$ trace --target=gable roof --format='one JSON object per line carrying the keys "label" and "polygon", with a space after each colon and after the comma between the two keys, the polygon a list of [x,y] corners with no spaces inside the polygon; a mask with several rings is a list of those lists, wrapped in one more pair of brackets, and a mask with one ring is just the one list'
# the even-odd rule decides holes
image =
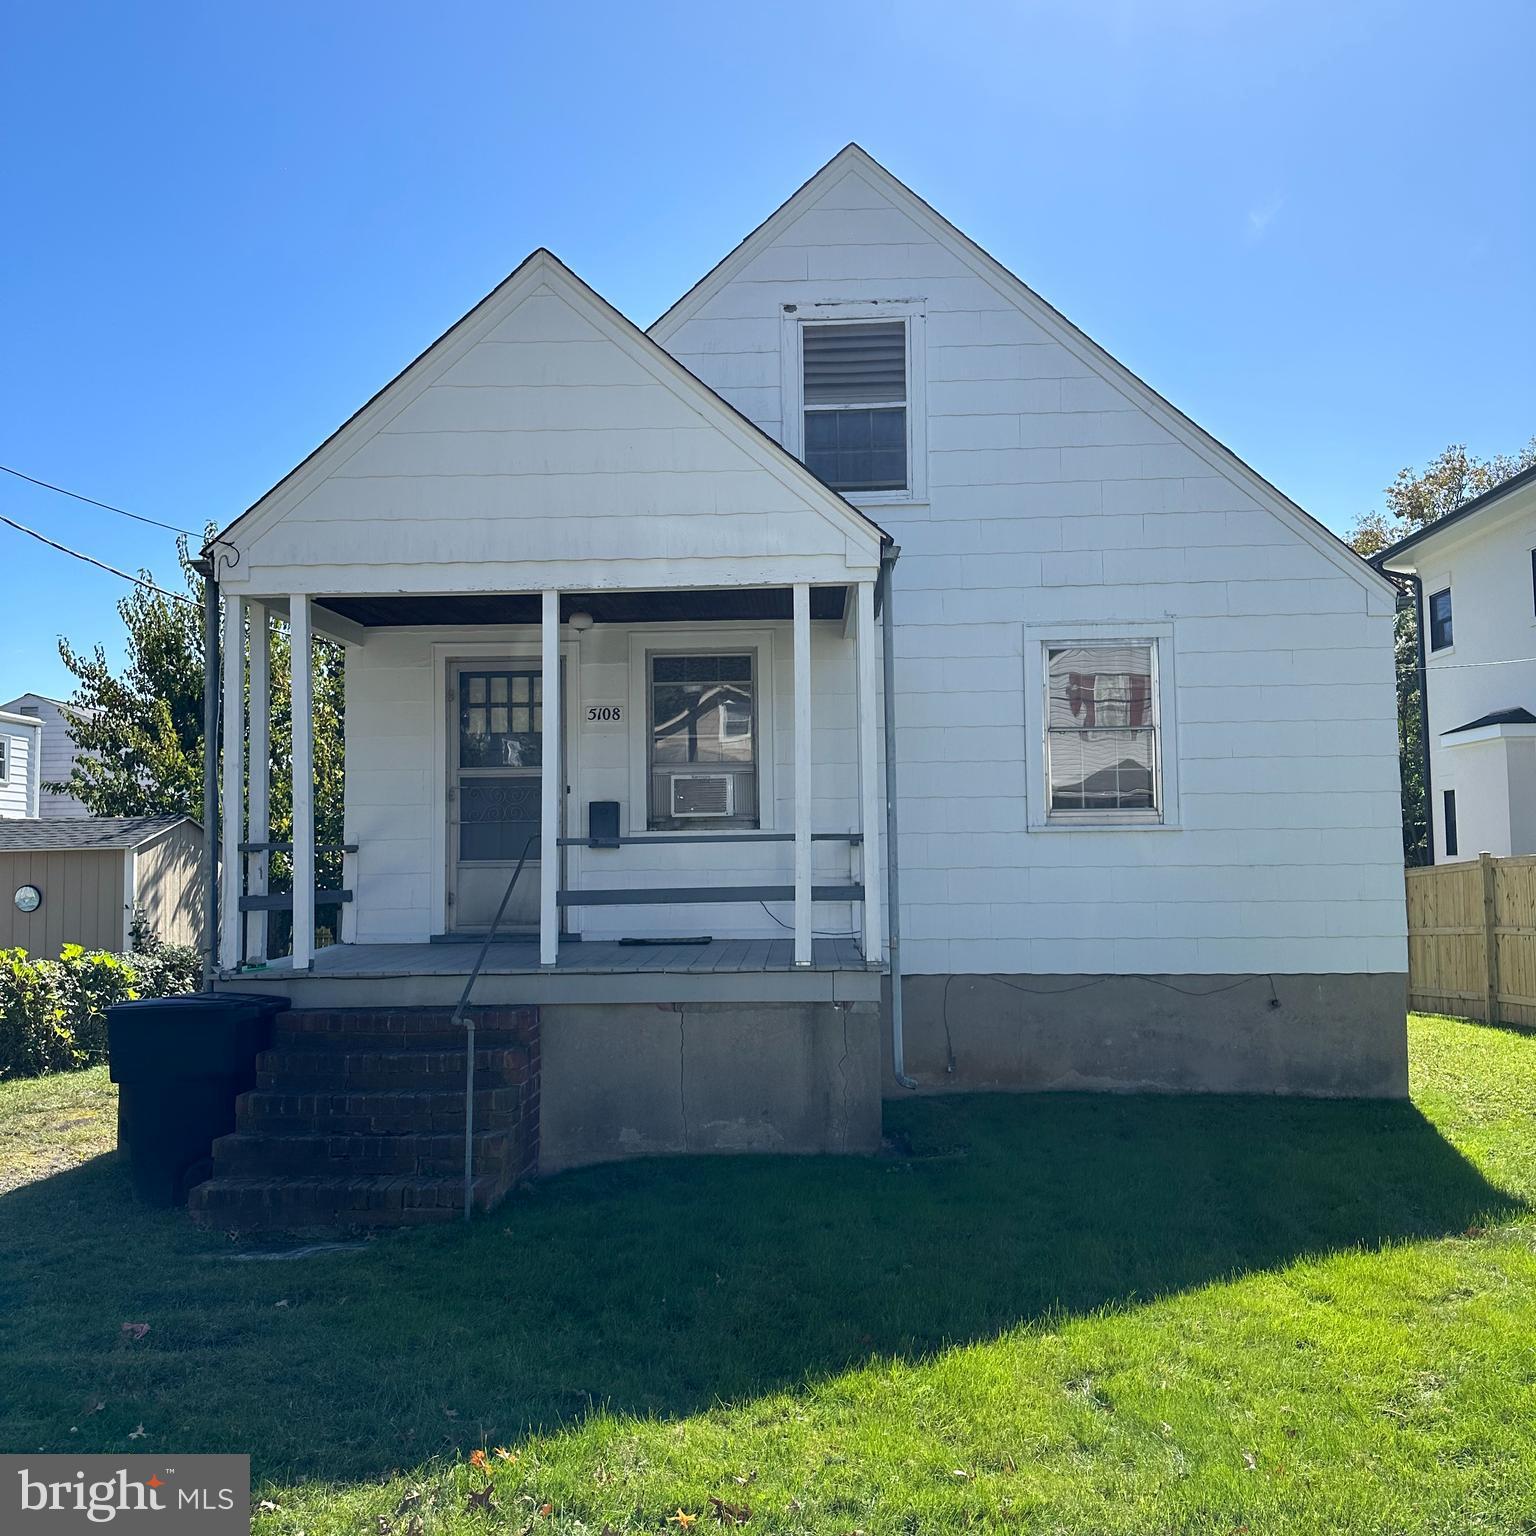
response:
{"label": "gable roof", "polygon": [[41,852],[138,848],[183,823],[192,824],[187,816],[159,816],[114,818],[78,817],[37,819],[33,818],[0,820],[0,852]]}
{"label": "gable roof", "polygon": [[714,391],[545,248],[534,250],[519,266],[376,393],[299,464],[204,546],[205,557],[217,544],[254,536],[297,503],[363,440],[397,414],[541,284],[551,288],[639,361],[653,376],[687,398],[766,469],[795,490],[813,510],[819,511],[844,532],[890,544],[891,538],[870,516],[822,483],[774,439]]}
{"label": "gable roof", "polygon": [[1381,569],[1418,545],[1473,516],[1493,508],[1528,488],[1536,488],[1536,464],[1466,502],[1434,521],[1416,529],[1391,546],[1372,557],[1370,564]]}
{"label": "gable roof", "polygon": [[1365,589],[1395,600],[1395,590],[1384,576],[1340,538],[1101,347],[1019,278],[891,173],[858,144],[849,143],[648,327],[650,335],[663,343],[805,211],[847,175],[858,172],[938,242],[1032,318],[1055,339],[1223,475],[1244,485],[1260,502]]}

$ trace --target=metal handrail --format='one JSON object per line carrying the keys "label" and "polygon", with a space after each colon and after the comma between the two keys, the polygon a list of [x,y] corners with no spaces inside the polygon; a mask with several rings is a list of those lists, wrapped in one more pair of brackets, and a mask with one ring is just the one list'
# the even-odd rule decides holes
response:
{"label": "metal handrail", "polygon": [[475,1053],[475,1026],[473,1018],[467,1014],[470,997],[496,934],[515,886],[524,869],[530,850],[540,839],[541,833],[533,833],[527,840],[483,941],[450,1022],[463,1025],[466,1031],[465,1122],[463,1219],[470,1222],[472,1211],[474,1109],[473,1105]]}

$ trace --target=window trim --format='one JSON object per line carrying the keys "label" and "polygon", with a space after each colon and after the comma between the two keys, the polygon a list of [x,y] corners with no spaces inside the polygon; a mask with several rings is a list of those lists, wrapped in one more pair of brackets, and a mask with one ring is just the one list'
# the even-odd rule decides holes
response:
{"label": "window trim", "polygon": [[758,831],[776,830],[774,719],[775,715],[775,630],[659,624],[639,626],[629,634],[629,724],[626,744],[629,791],[623,815],[623,836],[669,838],[705,835],[714,830],[709,824],[664,831],[649,828],[650,783],[649,724],[649,659],[652,655],[721,654],[752,653],[756,691]]}
{"label": "window trim", "polygon": [[810,298],[783,304],[781,311],[781,443],[796,458],[804,461],[803,331],[806,324],[865,323],[900,320],[906,324],[906,362],[907,488],[901,491],[835,492],[856,506],[925,503],[928,496],[926,309],[924,300],[912,299],[851,302]]}
{"label": "window trim", "polygon": [[[755,648],[746,646],[702,649],[665,645],[658,647],[646,646],[644,661],[646,714],[645,722],[646,794],[644,813],[646,832],[673,835],[680,831],[729,831],[762,830],[761,775],[762,732],[760,725],[761,709],[759,656]],[[752,767],[756,825],[750,827],[722,826],[722,822],[734,820],[738,812],[729,817],[700,816],[696,823],[685,817],[680,826],[651,827],[651,806],[658,766],[652,755],[654,747],[654,664],[658,659],[697,656],[717,657],[726,655],[748,656],[751,668],[751,707],[750,734],[754,744]],[[740,769],[730,764],[695,764],[682,770],[684,776],[726,775],[733,781],[742,776]],[[723,733],[726,711],[722,709],[720,741],[728,740]],[[733,782],[732,803],[736,794]],[[674,813],[670,820],[681,819]]]}
{"label": "window trim", "polygon": [[[1426,595],[1425,602],[1425,610],[1428,645],[1429,651],[1434,654],[1450,651],[1454,648],[1454,607],[1451,584],[1447,584]],[[1437,644],[1435,640],[1435,620],[1433,606],[1435,599],[1442,596],[1446,597],[1448,609],[1447,618],[1450,628],[1450,635],[1443,643]]]}
{"label": "window trim", "polygon": [[[1026,825],[1029,832],[1169,831],[1181,829],[1176,717],[1175,626],[1171,621],[1141,622],[1091,622],[1024,626],[1026,767]],[[1065,646],[1102,647],[1114,645],[1148,645],[1152,649],[1155,762],[1155,791],[1159,802],[1155,810],[1113,811],[1051,811],[1049,804],[1048,757],[1049,708],[1049,651]]]}

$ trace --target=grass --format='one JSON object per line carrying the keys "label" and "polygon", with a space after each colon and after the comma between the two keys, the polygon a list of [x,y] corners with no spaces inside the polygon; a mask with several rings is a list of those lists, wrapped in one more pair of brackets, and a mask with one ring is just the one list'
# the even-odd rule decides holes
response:
{"label": "grass", "polygon": [[65,1170],[113,1149],[116,1137],[116,1089],[109,1081],[105,1065],[70,1074],[0,1083],[0,1193]]}
{"label": "grass", "polygon": [[[300,1263],[233,1262],[231,1241],[134,1203],[116,1160],[98,1156],[0,1198],[0,1446],[7,1450],[232,1450],[252,1453],[261,1536],[455,1536],[685,1529],[688,1515],[713,1525],[711,1496],[752,1511],[748,1531],[774,1532],[1415,1533],[1536,1532],[1536,1038],[1444,1019],[1413,1019],[1414,1103],[1065,1096],[898,1101],[887,1112],[904,1154],[873,1161],[733,1159],[641,1163],[560,1176],[469,1229],[419,1231]],[[38,1170],[37,1127],[100,1111],[100,1073],[0,1088],[0,1145]],[[467,1510],[474,1449],[502,1446],[516,1459],[490,1458],[497,1509]],[[143,1340],[124,1338],[123,1322],[150,1323]]]}

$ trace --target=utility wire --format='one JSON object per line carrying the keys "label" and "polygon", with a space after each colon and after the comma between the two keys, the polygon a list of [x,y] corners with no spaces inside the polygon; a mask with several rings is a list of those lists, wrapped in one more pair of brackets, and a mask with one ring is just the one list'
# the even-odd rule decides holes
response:
{"label": "utility wire", "polygon": [[62,544],[0,513],[0,522],[32,538],[57,551],[94,566],[130,583],[191,607],[197,606],[183,594],[173,592],[141,577],[133,575],[96,558]]}
{"label": "utility wire", "polygon": [[33,477],[9,466],[0,464],[0,471],[37,486],[142,523],[193,538],[200,537],[192,531],[132,512]]}

